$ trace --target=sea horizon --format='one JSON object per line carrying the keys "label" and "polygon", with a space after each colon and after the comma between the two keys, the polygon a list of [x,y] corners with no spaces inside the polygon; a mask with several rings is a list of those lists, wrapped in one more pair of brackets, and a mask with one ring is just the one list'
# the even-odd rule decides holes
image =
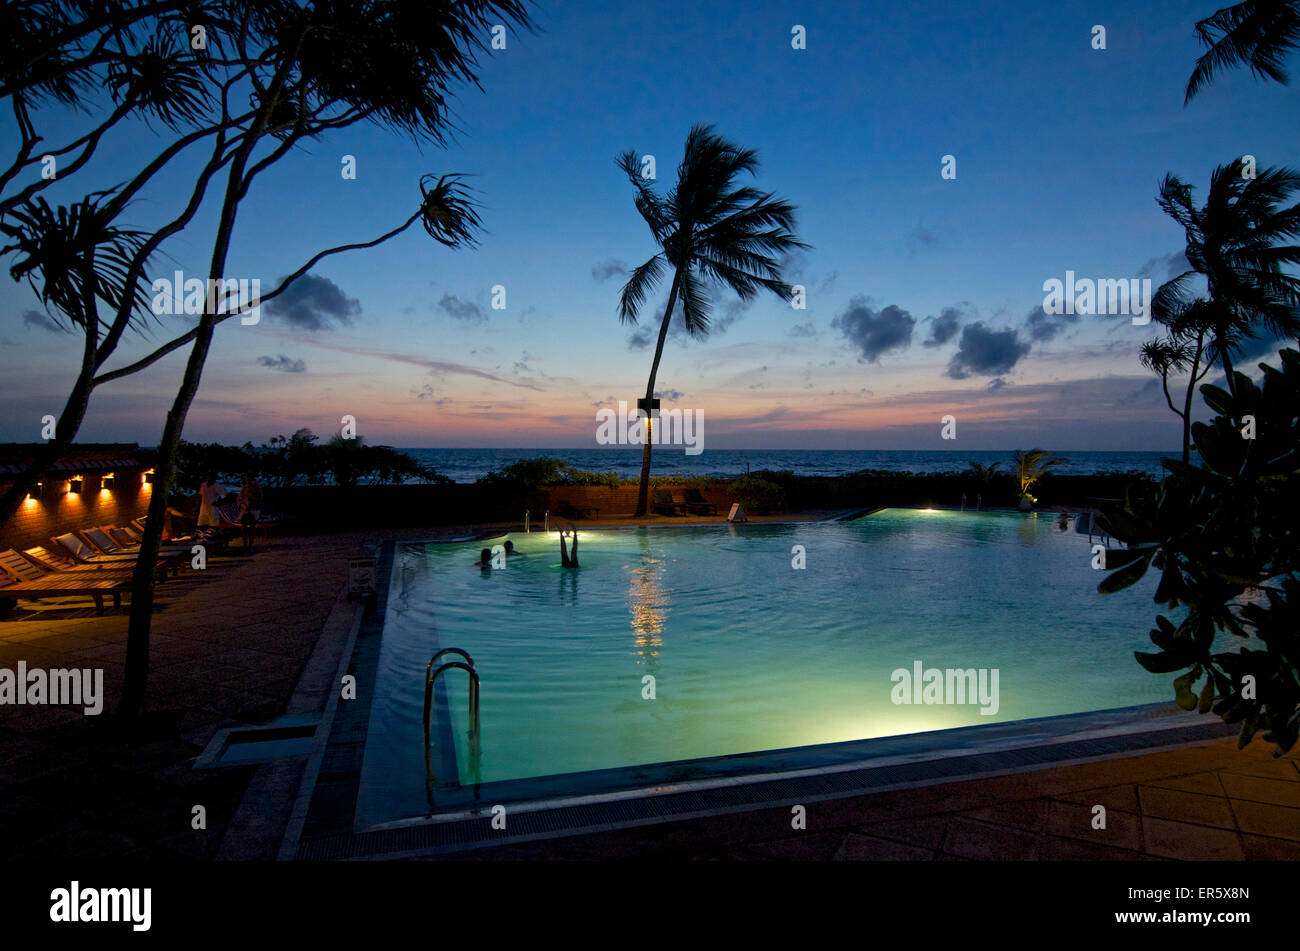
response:
{"label": "sea horizon", "polygon": [[[791,471],[800,476],[838,476],[866,469],[923,474],[966,471],[974,461],[983,465],[1001,463],[1001,472],[1012,471],[1015,450],[872,450],[716,449],[697,455],[686,455],[679,446],[657,447],[652,457],[651,475],[714,476],[732,478],[756,470]],[[585,471],[611,472],[628,479],[640,474],[641,454],[638,446],[600,448],[547,448],[393,447],[455,482],[472,482],[489,472],[525,459],[554,458]],[[1180,448],[1163,451],[1101,450],[1053,450],[1053,454],[1066,460],[1052,471],[1062,474],[1083,475],[1139,471],[1158,477],[1162,474],[1161,458],[1182,456]]]}

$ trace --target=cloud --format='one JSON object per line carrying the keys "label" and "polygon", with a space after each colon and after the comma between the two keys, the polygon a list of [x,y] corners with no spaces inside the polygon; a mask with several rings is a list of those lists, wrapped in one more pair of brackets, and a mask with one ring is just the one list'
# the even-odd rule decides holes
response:
{"label": "cloud", "polygon": [[1058,315],[1045,313],[1041,305],[1030,310],[1026,319],[1025,328],[1030,339],[1036,342],[1043,342],[1050,341],[1079,320],[1079,315],[1063,313]]}
{"label": "cloud", "polygon": [[708,330],[710,335],[718,335],[723,333],[734,323],[747,312],[753,301],[746,302],[734,297],[724,305],[721,316],[715,316],[710,321]]}
{"label": "cloud", "polygon": [[952,357],[946,375],[953,379],[963,379],[973,374],[993,376],[1000,376],[1010,371],[1030,350],[1030,344],[1021,341],[1017,330],[1013,329],[998,331],[987,329],[981,321],[963,327],[958,350]]}
{"label": "cloud", "polygon": [[407,354],[371,350],[354,346],[348,347],[331,345],[308,340],[310,345],[335,352],[368,357],[424,368],[436,373],[448,373],[472,376],[483,379],[516,387],[538,391],[543,391],[543,387],[515,380],[508,380],[476,367],[451,362],[431,360]]}
{"label": "cloud", "polygon": [[267,356],[259,356],[256,362],[260,365],[272,369],[290,373],[299,373],[306,372],[307,368],[305,363],[302,359],[290,358],[283,353],[275,357]]}
{"label": "cloud", "polygon": [[57,334],[66,332],[46,314],[33,310],[27,310],[21,314],[24,326],[31,328],[37,328]]}
{"label": "cloud", "polygon": [[466,323],[481,324],[487,322],[487,316],[477,304],[470,301],[464,301],[449,293],[443,295],[436,307],[453,318]]}
{"label": "cloud", "polygon": [[1150,278],[1161,283],[1192,269],[1183,250],[1179,250],[1165,256],[1149,259],[1138,272],[1138,278]]}
{"label": "cloud", "polygon": [[1002,377],[997,377],[989,382],[986,389],[991,392],[996,391],[1008,385],[1008,381]]}
{"label": "cloud", "polygon": [[641,350],[649,347],[653,336],[652,330],[647,326],[642,326],[637,328],[629,338],[628,343],[629,348],[635,350]]}
{"label": "cloud", "polygon": [[265,306],[268,315],[279,318],[300,329],[312,331],[331,329],[331,324],[350,325],[353,318],[361,312],[361,304],[357,299],[348,297],[338,286],[328,279],[308,274],[299,278],[287,287],[283,293],[269,301]]}
{"label": "cloud", "polygon": [[916,319],[896,305],[890,305],[879,311],[872,310],[866,298],[857,297],[850,301],[849,310],[833,319],[832,326],[842,331],[844,335],[860,352],[859,362],[878,362],[880,356],[889,351],[908,347]]}
{"label": "cloud", "polygon": [[613,277],[629,274],[629,266],[623,261],[616,259],[608,259],[593,266],[591,273],[594,280],[598,283],[604,283]]}
{"label": "cloud", "polygon": [[927,321],[931,322],[930,335],[922,344],[927,347],[934,347],[942,345],[954,338],[960,328],[960,321],[961,313],[957,308],[949,307],[943,310],[939,316],[926,318]]}
{"label": "cloud", "polygon": [[787,336],[798,338],[808,338],[817,336],[817,332],[812,321],[808,321],[791,326],[787,331]]}
{"label": "cloud", "polygon": [[917,224],[908,237],[907,242],[910,251],[914,253],[923,248],[932,248],[941,243],[940,238],[932,231],[925,227],[922,219]]}
{"label": "cloud", "polygon": [[675,402],[680,400],[684,394],[680,390],[674,389],[667,389],[665,390],[658,390],[654,393],[655,398],[665,399],[671,402]]}

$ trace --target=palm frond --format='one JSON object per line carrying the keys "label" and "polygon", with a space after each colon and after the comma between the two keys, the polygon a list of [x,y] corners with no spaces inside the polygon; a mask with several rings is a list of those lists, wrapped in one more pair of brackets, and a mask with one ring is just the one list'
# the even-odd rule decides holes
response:
{"label": "palm frond", "polygon": [[1198,59],[1185,91],[1185,104],[1214,80],[1221,70],[1246,65],[1257,79],[1268,79],[1285,85],[1290,80],[1282,64],[1287,55],[1300,46],[1300,4],[1293,0],[1246,0],[1222,9],[1197,23],[1195,29],[1199,39],[1208,50]]}
{"label": "palm frond", "polygon": [[636,325],[638,318],[639,310],[651,290],[662,276],[666,263],[665,256],[659,252],[633,270],[620,294],[620,319],[622,323]]}

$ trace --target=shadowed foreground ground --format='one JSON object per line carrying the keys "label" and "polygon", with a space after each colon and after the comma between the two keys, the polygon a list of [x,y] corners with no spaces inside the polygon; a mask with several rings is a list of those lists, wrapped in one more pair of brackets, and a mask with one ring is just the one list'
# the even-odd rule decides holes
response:
{"label": "shadowed foreground ground", "polygon": [[[149,699],[141,721],[128,730],[110,715],[121,689],[127,624],[125,609],[100,616],[74,602],[18,611],[0,623],[0,667],[97,667],[105,669],[106,712],[98,718],[60,707],[0,706],[0,830],[7,860],[78,858],[197,859],[274,858],[301,774],[300,762],[195,772],[192,761],[221,727],[262,722],[282,713],[322,710],[356,606],[343,600],[348,559],[382,537],[427,538],[460,533],[414,529],[395,534],[378,532],[276,539],[247,557],[237,552],[162,586],[155,621]],[[1259,741],[1240,753],[1231,742],[808,805],[807,831],[794,831],[783,808],[464,852],[466,859],[592,858],[977,860],[982,859],[1300,859],[1300,766],[1295,755],[1275,761]],[[1107,808],[1107,830],[1092,830],[1092,806]],[[205,806],[207,830],[192,829],[193,806]]]}

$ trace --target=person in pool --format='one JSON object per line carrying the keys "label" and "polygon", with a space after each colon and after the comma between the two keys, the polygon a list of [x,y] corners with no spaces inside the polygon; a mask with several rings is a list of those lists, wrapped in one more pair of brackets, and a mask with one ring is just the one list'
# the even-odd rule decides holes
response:
{"label": "person in pool", "polygon": [[[578,536],[575,528],[560,532],[560,547],[561,551],[562,567],[569,568],[579,568],[579,563],[577,558]],[[572,555],[567,551],[565,539],[571,532],[572,536]]]}
{"label": "person in pool", "polygon": [[512,540],[506,540],[503,546],[507,557],[514,556],[523,556],[524,553],[515,550]]}
{"label": "person in pool", "polygon": [[490,548],[483,548],[480,553],[480,560],[473,566],[485,570],[490,569],[492,554]]}

